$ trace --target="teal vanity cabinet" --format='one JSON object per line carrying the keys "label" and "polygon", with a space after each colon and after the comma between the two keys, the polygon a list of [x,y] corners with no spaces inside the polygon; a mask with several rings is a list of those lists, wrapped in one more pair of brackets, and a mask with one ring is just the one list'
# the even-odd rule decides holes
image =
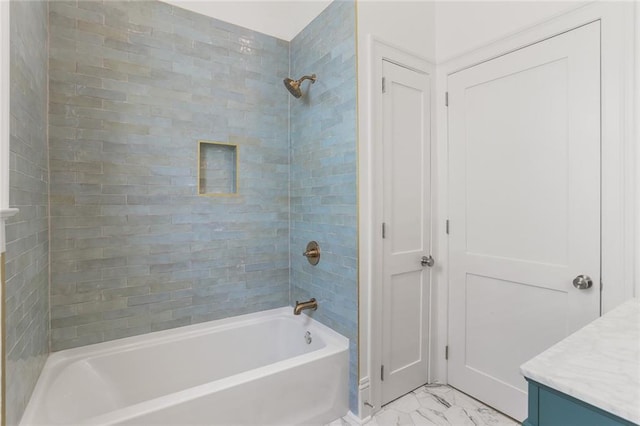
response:
{"label": "teal vanity cabinet", "polygon": [[523,422],[523,426],[631,426],[638,425],[565,394],[528,379],[528,418]]}

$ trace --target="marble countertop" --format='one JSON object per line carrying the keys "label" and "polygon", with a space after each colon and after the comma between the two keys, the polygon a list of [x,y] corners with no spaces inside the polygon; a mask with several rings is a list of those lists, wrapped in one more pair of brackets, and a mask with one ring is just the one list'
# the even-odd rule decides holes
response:
{"label": "marble countertop", "polygon": [[521,366],[521,373],[528,378],[632,422],[640,424],[640,299],[631,299],[563,340]]}

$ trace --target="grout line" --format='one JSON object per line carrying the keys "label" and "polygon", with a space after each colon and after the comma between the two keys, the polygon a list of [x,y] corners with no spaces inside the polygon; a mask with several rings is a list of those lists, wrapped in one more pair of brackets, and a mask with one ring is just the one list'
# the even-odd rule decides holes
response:
{"label": "grout line", "polygon": [[[292,164],[292,152],[291,129],[291,98],[287,92],[288,118],[287,130],[288,146],[288,226],[288,284],[289,294],[288,298],[289,306],[293,304],[292,296],[293,298],[292,268],[292,220],[291,197],[291,182],[292,176],[291,172]],[[288,41],[288,74],[291,75],[291,41]]]}

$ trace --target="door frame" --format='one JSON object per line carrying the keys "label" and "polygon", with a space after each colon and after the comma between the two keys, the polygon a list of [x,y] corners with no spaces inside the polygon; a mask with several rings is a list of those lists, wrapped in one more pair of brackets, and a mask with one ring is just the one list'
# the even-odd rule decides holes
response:
{"label": "door frame", "polygon": [[[376,172],[382,169],[382,91],[383,61],[387,61],[403,67],[429,76],[431,97],[430,135],[432,156],[430,160],[431,198],[432,219],[431,223],[432,247],[436,248],[434,231],[435,197],[436,186],[434,169],[435,165],[436,134],[435,129],[435,65],[425,59],[376,38],[369,36],[370,59],[369,70],[371,99],[367,104],[370,127],[367,131],[369,137],[368,152],[364,152],[362,143],[360,149],[360,156],[366,156],[368,169],[361,171],[360,189],[366,188],[368,193],[360,197],[361,214],[366,210],[370,214],[366,223],[369,229],[360,233],[360,246],[371,250],[364,258],[368,259],[367,264],[360,263],[360,300],[367,300],[368,309],[361,309],[360,324],[360,345],[367,347],[362,351],[369,354],[365,364],[368,371],[360,371],[360,418],[364,419],[380,410],[382,398],[382,383],[379,370],[382,363],[382,263],[376,259],[382,259],[383,252],[380,225],[382,221],[382,175]],[[430,335],[433,329],[433,289],[435,285],[432,274],[429,312],[430,318]],[[431,377],[430,365],[427,377]],[[437,254],[433,254],[438,265]],[[365,406],[365,402],[374,407]],[[430,360],[432,355],[430,347]]]}
{"label": "door frame", "polygon": [[448,215],[448,116],[445,101],[448,75],[568,31],[597,20],[601,21],[601,135],[602,156],[601,171],[601,206],[602,216],[601,241],[602,313],[607,312],[634,295],[635,232],[638,225],[635,215],[635,170],[637,166],[634,156],[634,82],[634,67],[634,20],[635,4],[598,2],[585,5],[533,26],[450,60],[438,66],[436,95],[438,99],[436,110],[438,131],[435,154],[438,165],[437,215],[440,220],[433,226],[438,255],[444,267],[436,269],[434,277],[442,291],[437,292],[431,305],[438,307],[435,320],[437,327],[432,344],[436,352],[432,360],[433,380],[447,383],[447,362],[445,358],[445,349],[448,343],[448,306],[449,282],[448,237],[446,233],[446,219]]}

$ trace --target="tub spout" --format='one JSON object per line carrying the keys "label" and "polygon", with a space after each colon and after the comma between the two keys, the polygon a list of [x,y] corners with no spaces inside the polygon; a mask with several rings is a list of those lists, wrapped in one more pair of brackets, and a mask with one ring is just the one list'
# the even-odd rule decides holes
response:
{"label": "tub spout", "polygon": [[306,309],[317,310],[318,304],[315,298],[312,298],[308,301],[304,302],[300,302],[296,301],[296,305],[294,308],[294,315],[300,315],[301,312]]}

